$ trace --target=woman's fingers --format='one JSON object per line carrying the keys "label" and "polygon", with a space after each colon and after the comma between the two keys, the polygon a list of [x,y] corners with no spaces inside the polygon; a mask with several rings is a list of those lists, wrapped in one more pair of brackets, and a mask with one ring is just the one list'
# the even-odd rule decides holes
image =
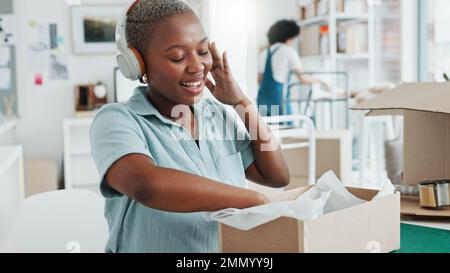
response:
{"label": "woman's fingers", "polygon": [[215,91],[215,85],[207,78],[206,77],[205,83],[206,87],[210,90],[211,93],[214,93]]}
{"label": "woman's fingers", "polygon": [[216,46],[215,42],[212,42],[210,45],[210,49],[213,61],[213,66],[211,70],[214,71],[216,68],[223,69],[223,64],[221,56]]}
{"label": "woman's fingers", "polygon": [[230,74],[231,72],[229,64],[227,51],[226,50],[223,54],[223,67],[224,71],[226,74]]}

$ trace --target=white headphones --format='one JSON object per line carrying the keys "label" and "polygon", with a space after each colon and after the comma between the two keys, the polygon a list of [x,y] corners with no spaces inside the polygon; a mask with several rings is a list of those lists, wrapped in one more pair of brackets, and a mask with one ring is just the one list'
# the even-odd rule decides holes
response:
{"label": "white headphones", "polygon": [[116,25],[116,31],[115,35],[118,52],[116,58],[118,65],[119,69],[125,77],[129,79],[134,81],[140,79],[145,73],[145,63],[141,55],[136,48],[128,44],[126,37],[126,24],[127,16],[135,5],[140,1],[137,0],[128,8],[124,10],[124,12],[120,19]]}

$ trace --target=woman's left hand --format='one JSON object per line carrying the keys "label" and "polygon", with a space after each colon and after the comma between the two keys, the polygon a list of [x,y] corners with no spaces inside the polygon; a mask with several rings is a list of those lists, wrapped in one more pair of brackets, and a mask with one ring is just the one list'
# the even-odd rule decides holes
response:
{"label": "woman's left hand", "polygon": [[241,103],[247,98],[235,80],[231,72],[228,59],[226,51],[221,56],[214,42],[209,45],[209,47],[213,61],[211,72],[215,82],[215,85],[208,79],[206,79],[206,85],[216,99],[225,104],[232,105],[236,105]]}

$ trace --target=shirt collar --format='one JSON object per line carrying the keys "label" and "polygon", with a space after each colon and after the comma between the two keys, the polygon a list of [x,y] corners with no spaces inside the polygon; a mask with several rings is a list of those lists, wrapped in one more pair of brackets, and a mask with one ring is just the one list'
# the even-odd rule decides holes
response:
{"label": "shirt collar", "polygon": [[158,111],[148,99],[146,95],[147,89],[147,87],[143,86],[139,86],[141,87],[136,87],[133,94],[126,103],[136,114],[143,116],[155,115],[156,116],[161,115]]}

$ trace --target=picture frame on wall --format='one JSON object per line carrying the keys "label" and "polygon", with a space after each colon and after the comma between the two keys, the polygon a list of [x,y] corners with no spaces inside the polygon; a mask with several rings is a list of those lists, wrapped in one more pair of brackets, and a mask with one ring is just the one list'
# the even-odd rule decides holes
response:
{"label": "picture frame on wall", "polygon": [[74,53],[79,54],[112,54],[116,52],[117,48],[115,42],[115,30],[116,24],[123,11],[123,6],[73,6],[71,10],[73,49]]}

